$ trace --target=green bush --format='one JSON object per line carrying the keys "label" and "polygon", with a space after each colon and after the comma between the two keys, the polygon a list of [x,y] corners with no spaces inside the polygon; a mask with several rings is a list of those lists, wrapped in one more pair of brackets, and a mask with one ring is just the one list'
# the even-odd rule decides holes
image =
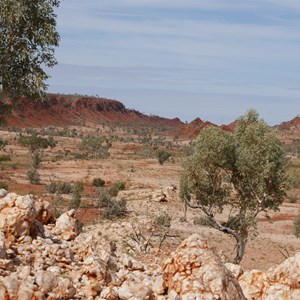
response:
{"label": "green bush", "polygon": [[165,161],[167,161],[171,156],[172,155],[168,152],[162,149],[158,149],[156,153],[158,160],[160,165],[163,165]]}
{"label": "green bush", "polygon": [[81,193],[79,192],[82,192],[84,190],[84,186],[83,182],[79,180],[80,181],[76,181],[73,186],[72,189],[73,194],[75,192]]}
{"label": "green bush", "polygon": [[294,221],[294,233],[297,238],[300,238],[300,212],[299,212]]}
{"label": "green bush", "polygon": [[0,162],[12,161],[11,160],[11,159],[9,155],[0,155]]}
{"label": "green bush", "polygon": [[172,220],[171,216],[170,216],[166,213],[165,213],[161,215],[156,217],[155,220],[155,224],[156,224],[163,227],[169,228],[171,225],[171,220]]}
{"label": "green bush", "polygon": [[125,199],[118,200],[113,198],[111,198],[109,202],[107,208],[106,206],[103,213],[103,217],[107,219],[113,219],[125,215],[127,211],[127,200]]}
{"label": "green bush", "polygon": [[119,192],[120,191],[125,189],[126,185],[126,183],[122,181],[117,181],[119,182],[115,182],[108,190],[108,191],[111,196],[117,196]]}
{"label": "green bush", "polygon": [[108,206],[110,201],[112,197],[110,193],[109,193],[107,189],[103,188],[99,188],[98,191],[98,207],[103,208],[103,207],[107,207]]}
{"label": "green bush", "polygon": [[55,181],[51,181],[51,183],[47,186],[46,187],[47,192],[50,193],[54,194],[55,193],[64,194],[68,194],[72,192],[72,188],[71,184],[67,182]]}
{"label": "green bush", "polygon": [[0,189],[3,189],[8,190],[8,184],[6,182],[2,181],[0,181]]}
{"label": "green bush", "polygon": [[105,181],[103,179],[99,178],[94,178],[92,182],[92,185],[96,187],[103,187],[105,185]]}
{"label": "green bush", "polygon": [[68,207],[69,211],[71,209],[76,209],[76,210],[80,207],[81,201],[81,196],[79,191],[78,190],[74,190],[72,194],[72,198],[70,202],[69,203]]}
{"label": "green bush", "polygon": [[28,180],[29,180],[31,184],[39,184],[40,182],[40,177],[38,171],[34,168],[30,168],[27,172],[26,176]]}

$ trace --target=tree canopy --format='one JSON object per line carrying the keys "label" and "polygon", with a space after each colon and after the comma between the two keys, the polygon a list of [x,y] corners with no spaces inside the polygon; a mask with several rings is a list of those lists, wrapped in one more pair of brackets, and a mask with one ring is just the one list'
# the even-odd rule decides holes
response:
{"label": "tree canopy", "polygon": [[284,196],[287,183],[286,165],[287,161],[281,144],[275,133],[264,121],[260,120],[256,111],[252,110],[240,118],[234,133],[230,133],[218,128],[210,127],[201,132],[196,142],[194,155],[186,159],[182,176],[180,193],[182,198],[189,207],[201,209],[211,226],[234,237],[237,243],[237,251],[234,262],[239,263],[243,257],[247,240],[252,229],[255,229],[256,222],[255,218],[261,211],[278,210]]}
{"label": "tree canopy", "polygon": [[54,8],[59,6],[60,1],[54,0],[2,0],[0,8],[0,84],[2,88],[2,94],[16,100],[21,96],[28,96],[39,100],[45,96],[45,91],[47,86],[45,82],[49,76],[43,70],[44,67],[53,67],[56,63],[54,56],[54,48],[59,44],[59,35],[56,29],[56,16],[54,12]]}

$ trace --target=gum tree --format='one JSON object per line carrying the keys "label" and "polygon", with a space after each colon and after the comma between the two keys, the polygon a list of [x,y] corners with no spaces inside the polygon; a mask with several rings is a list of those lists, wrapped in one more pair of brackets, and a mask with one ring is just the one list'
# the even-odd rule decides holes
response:
{"label": "gum tree", "polygon": [[244,255],[246,244],[250,234],[255,232],[257,214],[263,211],[278,210],[283,200],[287,183],[286,160],[282,145],[274,132],[264,121],[260,120],[256,111],[252,110],[240,118],[234,133],[226,132],[218,128],[208,128],[201,132],[196,142],[195,154],[185,160],[183,173],[181,177],[181,187],[180,191],[181,197],[187,206],[196,209],[200,209],[205,215],[210,226],[222,232],[233,236],[237,244],[237,251],[233,263],[240,263]]}
{"label": "gum tree", "polygon": [[[7,96],[16,101],[21,96],[27,96],[33,99],[44,99],[47,86],[45,82],[48,76],[42,68],[49,67],[53,67],[56,63],[54,55],[54,48],[59,44],[59,35],[56,29],[56,16],[53,10],[59,6],[60,1],[54,0],[2,0],[0,7],[0,77],[1,95],[0,99],[3,103]],[[7,104],[1,104],[5,109],[5,114],[0,113],[0,124],[6,115],[7,109]]]}

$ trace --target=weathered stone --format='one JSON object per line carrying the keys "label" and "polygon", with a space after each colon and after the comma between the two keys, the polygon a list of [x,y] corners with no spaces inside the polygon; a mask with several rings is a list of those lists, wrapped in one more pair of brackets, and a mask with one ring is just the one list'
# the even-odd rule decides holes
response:
{"label": "weathered stone", "polygon": [[73,240],[79,235],[80,231],[80,223],[76,216],[76,212],[75,210],[71,210],[61,215],[56,221],[55,227],[54,229],[56,234],[57,234],[64,240]]}
{"label": "weathered stone", "polygon": [[277,266],[270,268],[267,272],[263,272],[256,270],[252,270],[244,273],[244,274],[239,280],[241,286],[244,292],[247,299],[255,299],[259,300],[270,299],[286,299],[293,300],[300,299],[300,252],[293,257],[288,258],[281,264]]}
{"label": "weathered stone", "polygon": [[[209,248],[206,242],[202,241],[199,235],[194,234],[183,242],[165,263],[163,269],[165,281],[165,285],[168,289],[170,295],[178,294],[183,299],[197,299],[197,295],[201,295],[201,300],[210,299],[243,299],[243,295],[240,287],[237,281],[225,267],[220,260]],[[177,296],[172,296],[175,300]]]}
{"label": "weathered stone", "polygon": [[4,197],[8,194],[7,190],[6,190],[2,188],[1,190],[0,188],[0,197]]}
{"label": "weathered stone", "polygon": [[34,202],[30,196],[18,196],[14,193],[10,193],[5,197],[0,199],[0,229],[5,235],[7,241],[12,241],[23,236],[30,235],[31,226],[35,219],[35,213]]}
{"label": "weathered stone", "polygon": [[35,208],[36,212],[36,220],[40,222],[41,224],[45,225],[49,223],[50,222],[54,223],[55,221],[55,208],[48,202],[41,199],[36,199],[34,203]]}

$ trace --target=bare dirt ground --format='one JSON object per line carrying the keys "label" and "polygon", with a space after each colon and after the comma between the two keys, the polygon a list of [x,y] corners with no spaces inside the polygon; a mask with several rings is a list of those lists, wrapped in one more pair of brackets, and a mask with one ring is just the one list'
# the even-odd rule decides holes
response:
{"label": "bare dirt ground", "polygon": [[[144,254],[144,258],[148,260],[155,259],[155,256],[167,257],[169,253],[177,247],[181,240],[194,233],[198,233],[208,240],[210,245],[218,252],[222,251],[225,256],[232,257],[234,253],[234,240],[227,236],[208,227],[194,224],[194,219],[200,215],[199,211],[189,210],[187,222],[182,222],[183,210],[179,197],[173,197],[162,203],[154,201],[153,194],[171,185],[178,187],[182,160],[179,156],[174,158],[163,165],[159,164],[156,158],[146,158],[139,154],[142,146],[134,142],[128,142],[114,141],[110,152],[111,156],[107,159],[75,159],[68,154],[78,150],[79,138],[55,137],[58,142],[57,148],[45,151],[42,164],[40,169],[41,183],[36,185],[30,184],[26,178],[26,172],[30,163],[30,159],[27,150],[19,146],[14,138],[18,134],[2,130],[0,133],[0,137],[9,141],[9,145],[0,154],[10,155],[11,161],[5,162],[0,162],[0,181],[7,182],[9,191],[21,194],[33,193],[54,202],[54,196],[46,193],[46,186],[53,180],[72,182],[79,180],[83,181],[84,187],[82,207],[77,211],[81,221],[85,224],[84,231],[99,223],[112,229],[114,223],[130,222],[134,223],[136,217],[143,217],[152,218],[165,212],[172,216],[171,227],[174,236],[167,239],[161,251]],[[263,214],[258,217],[258,236],[248,242],[245,255],[241,264],[244,268],[267,270],[270,266],[282,262],[287,256],[291,256],[300,251],[300,240],[293,235],[293,221],[300,208],[300,200],[294,204],[286,201],[281,206],[279,212],[270,213],[268,218]],[[128,215],[120,220],[112,221],[104,221],[101,217],[101,210],[92,206],[96,200],[96,188],[92,186],[92,180],[99,177],[104,179],[107,185],[120,180],[126,182],[126,189],[120,193],[120,197],[125,197],[128,202]],[[70,199],[69,195],[64,197],[63,202],[58,205],[63,207]],[[88,131],[84,127],[81,131]]]}

